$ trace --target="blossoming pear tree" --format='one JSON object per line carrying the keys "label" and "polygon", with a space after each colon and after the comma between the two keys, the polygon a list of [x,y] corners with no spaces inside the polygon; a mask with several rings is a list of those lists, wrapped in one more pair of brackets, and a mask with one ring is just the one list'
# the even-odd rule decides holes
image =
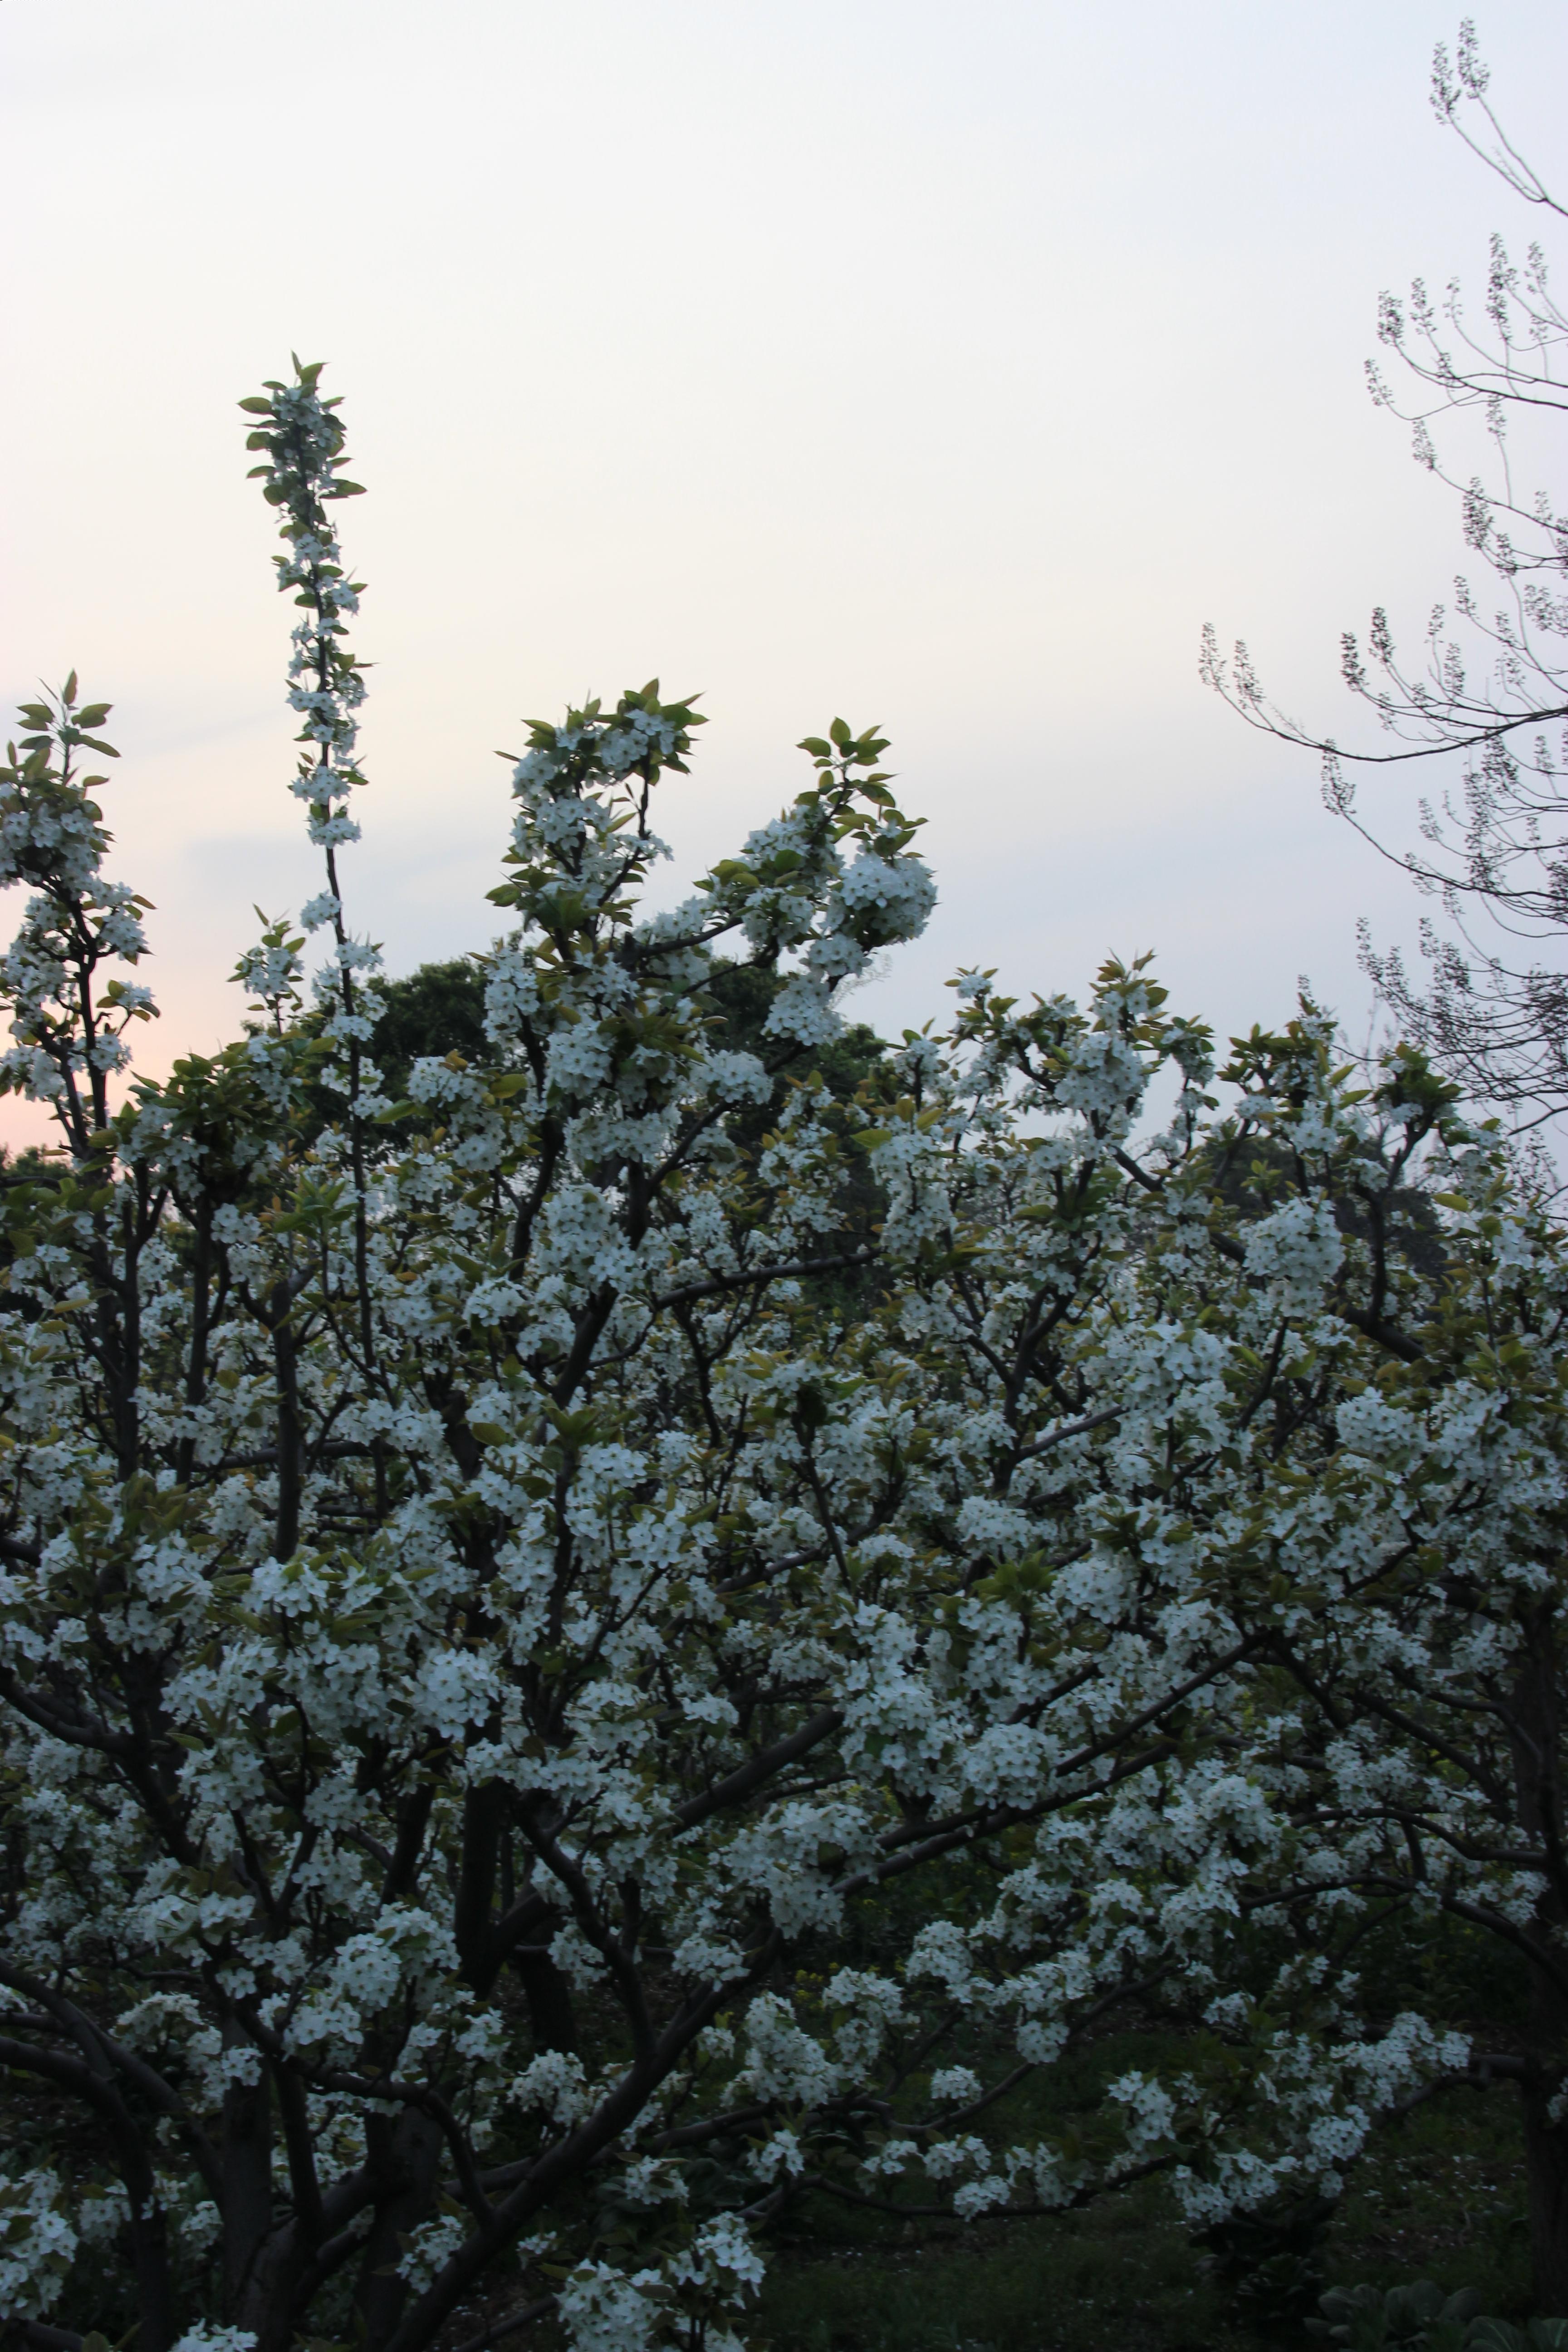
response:
{"label": "blossoming pear tree", "polygon": [[[1380,1905],[1478,1915],[1561,1972],[1552,1616],[1561,1568],[1561,1272],[1554,1234],[1415,1055],[1358,1097],[1317,1015],[1240,1047],[1220,1116],[1206,1033],[1173,1016],[1144,966],[1107,965],[1087,1011],[962,979],[956,1015],[878,1056],[847,1115],[817,1074],[846,983],[925,923],[935,892],[870,730],[807,738],[805,788],[673,910],[645,913],[654,791],[684,771],[700,714],[651,686],[529,730],[487,972],[486,1058],[425,1057],[392,1100],[374,1063],[379,954],[348,928],[339,854],[356,835],[356,600],[330,512],[344,495],[342,425],[309,367],[247,404],[298,609],[289,696],[302,722],[297,792],[326,887],[244,959],[245,1035],[153,1083],[127,1073],[146,903],[104,877],[102,705],[37,703],[0,782],[0,871],[32,893],[6,964],[9,1087],[55,1109],[62,1150],[5,1184],[0,1337],[0,1790],[8,1860],[0,1924],[0,2056],[13,2104],[0,2183],[0,2312],[22,2343],[68,2351],[135,2326],[137,2352],[289,2352],[300,2337],[481,2352],[550,2315],[577,2347],[736,2347],[773,2215],[811,2196],[969,2217],[1058,2210],[1160,2172],[1194,2222],[1338,2179],[1380,2109],[1473,2063],[1440,2018],[1373,2012],[1353,1977],[1354,1921]],[[1187,2028],[1179,2072],[1124,2074],[1069,2131],[1018,2121],[1019,2086],[1106,2020],[1157,2013]],[[771,990],[761,1053],[724,1046],[717,1003],[737,958]],[[1538,2138],[1557,2132],[1564,2053],[1545,2029],[1521,2052]],[[1149,1084],[1169,1073],[1176,1101],[1163,1132],[1138,1140]]]}
{"label": "blossoming pear tree", "polygon": [[[1450,2040],[1424,2089],[1510,2083],[1519,2090],[1535,2295],[1544,2313],[1568,2314],[1568,1853],[1564,1847],[1568,1478],[1564,1478],[1568,1267],[1561,1223],[1517,1184],[1494,1128],[1467,1128],[1447,1084],[1409,1050],[1390,1057],[1382,1105],[1383,1165],[1368,1160],[1367,1101],[1331,1066],[1328,1039],[1300,1024],[1287,1038],[1253,1038],[1230,1073],[1244,1091],[1229,1149],[1264,1150],[1296,1196],[1253,1227],[1243,1255],[1278,1307],[1300,1275],[1272,1255],[1294,1220],[1293,1250],[1308,1240],[1310,1195],[1336,1211],[1317,1279],[1365,1254],[1370,1356],[1329,1286],[1298,1323],[1231,1328],[1273,1367],[1272,1396],[1260,1407],[1279,1465],[1258,1490],[1247,1544],[1226,1580],[1230,1608],[1266,1637],[1258,1653],[1272,1753],[1250,1768],[1273,1796],[1272,1851],[1247,1896],[1258,1931],[1300,1948],[1324,2015],[1368,2020],[1359,1972],[1368,1953],[1404,1948],[1436,1961],[1463,1936],[1486,1988],[1472,2006],[1488,2029],[1473,2053]],[[1424,1129],[1442,1136],[1424,1199],[1394,1184]]]}

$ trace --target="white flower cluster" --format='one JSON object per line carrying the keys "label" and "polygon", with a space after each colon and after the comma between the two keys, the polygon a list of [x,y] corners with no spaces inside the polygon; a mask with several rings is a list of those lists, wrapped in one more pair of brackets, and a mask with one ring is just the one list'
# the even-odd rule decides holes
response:
{"label": "white flower cluster", "polygon": [[69,2197],[58,2174],[49,2168],[36,2168],[16,2176],[0,2175],[0,2319],[41,2318],[52,2310],[66,2284],[80,2238],[68,2214]]}

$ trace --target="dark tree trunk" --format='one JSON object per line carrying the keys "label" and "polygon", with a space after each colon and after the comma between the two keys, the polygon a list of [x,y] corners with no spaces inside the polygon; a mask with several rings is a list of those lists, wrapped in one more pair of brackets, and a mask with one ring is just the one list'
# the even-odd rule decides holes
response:
{"label": "dark tree trunk", "polygon": [[1553,2123],[1548,2111],[1559,2092],[1568,2087],[1568,1988],[1563,1976],[1563,1927],[1568,1917],[1568,1884],[1563,1866],[1563,1790],[1559,1645],[1552,1610],[1546,1605],[1528,1622],[1524,1662],[1512,1691],[1515,1778],[1520,1826],[1547,1859],[1546,1881],[1528,1940],[1531,1951],[1529,2044],[1521,2091],[1534,2294],[1538,2309],[1547,2315],[1568,2315],[1568,2124]]}
{"label": "dark tree trunk", "polygon": [[521,1979],[528,2004],[534,2052],[556,2051],[575,2054],[580,2044],[570,1984],[547,1949],[524,1947],[513,1951],[510,1961]]}
{"label": "dark tree trunk", "polygon": [[293,1332],[287,1320],[290,1300],[284,1284],[276,1285],[270,1303],[279,1317],[273,1327],[275,1370],[278,1386],[278,1497],[275,1547],[279,1559],[289,1559],[299,1544],[302,1483],[302,1444],[298,1381],[298,1354]]}
{"label": "dark tree trunk", "polygon": [[[225,2094],[223,2114],[223,2254],[226,2315],[237,2316],[258,2255],[272,2225],[270,2085],[264,2067],[255,2085],[231,2085]],[[245,2038],[232,2030],[225,2037],[231,2044]]]}
{"label": "dark tree trunk", "polygon": [[1546,2113],[1555,2082],[1525,2084],[1522,2099],[1528,2201],[1534,2299],[1541,2313],[1556,2316],[1568,2315],[1568,2125],[1552,2123]]}
{"label": "dark tree trunk", "polygon": [[468,1792],[464,1803],[459,1876],[453,1916],[454,1936],[465,1980],[476,1989],[489,1985],[497,1970],[491,1950],[493,1940],[492,1911],[507,1824],[508,1792],[502,1784],[493,1780]]}
{"label": "dark tree trunk", "polygon": [[416,2108],[407,2108],[395,2119],[374,2116],[366,2117],[367,2149],[374,2167],[387,2175],[389,2193],[378,2200],[374,2222],[366,2244],[355,2295],[356,2311],[366,2352],[379,2352],[394,2333],[408,2297],[408,2288],[396,2272],[405,2236],[433,2214],[436,2177],[443,2145],[439,2125]]}
{"label": "dark tree trunk", "polygon": [[140,2326],[136,2340],[148,2352],[169,2352],[175,2340],[176,2331],[165,2215],[160,2204],[151,2203],[139,2212],[133,2211],[132,2224],[133,2266],[136,2277]]}

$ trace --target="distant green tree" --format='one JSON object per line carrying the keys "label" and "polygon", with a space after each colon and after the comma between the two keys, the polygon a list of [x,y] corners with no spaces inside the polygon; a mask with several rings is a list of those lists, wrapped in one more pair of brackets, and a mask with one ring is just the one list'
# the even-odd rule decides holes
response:
{"label": "distant green tree", "polygon": [[485,1034],[485,973],[479,961],[471,956],[423,963],[405,978],[381,983],[385,1004],[374,1032],[374,1049],[386,1091],[395,1098],[406,1094],[414,1061],[423,1057],[445,1058],[454,1051],[471,1066],[491,1058]]}

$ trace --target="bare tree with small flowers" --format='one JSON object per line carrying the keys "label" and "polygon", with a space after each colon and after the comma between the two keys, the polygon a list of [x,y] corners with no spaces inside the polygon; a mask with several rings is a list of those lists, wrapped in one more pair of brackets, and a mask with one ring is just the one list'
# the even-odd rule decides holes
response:
{"label": "bare tree with small flowers", "polygon": [[[1437,298],[1418,279],[1405,300],[1385,291],[1379,299],[1377,338],[1402,372],[1394,384],[1370,362],[1368,382],[1375,403],[1411,425],[1415,460],[1456,495],[1466,550],[1490,575],[1483,589],[1462,573],[1432,610],[1418,659],[1402,656],[1386,610],[1375,609],[1365,639],[1347,631],[1341,643],[1343,682],[1391,740],[1347,742],[1289,717],[1267,696],[1244,643],[1225,661],[1213,629],[1205,630],[1202,675],[1254,727],[1321,753],[1325,803],[1405,870],[1446,919],[1421,925],[1425,981],[1362,929],[1363,963],[1406,1035],[1425,1043],[1472,1096],[1506,1107],[1515,1126],[1535,1125],[1568,1106],[1568,982],[1561,952],[1568,929],[1568,518],[1559,493],[1521,481],[1568,414],[1568,319],[1551,286],[1547,250],[1532,238],[1522,268],[1493,234],[1480,320],[1469,314],[1458,278]],[[1436,114],[1527,205],[1551,219],[1568,212],[1511,143],[1493,108],[1473,25],[1463,22],[1454,58],[1438,45],[1430,91]],[[1388,850],[1384,823],[1366,815],[1352,771],[1437,762],[1442,783],[1419,803],[1420,847]],[[1435,428],[1483,436],[1476,471],[1458,470]]]}

